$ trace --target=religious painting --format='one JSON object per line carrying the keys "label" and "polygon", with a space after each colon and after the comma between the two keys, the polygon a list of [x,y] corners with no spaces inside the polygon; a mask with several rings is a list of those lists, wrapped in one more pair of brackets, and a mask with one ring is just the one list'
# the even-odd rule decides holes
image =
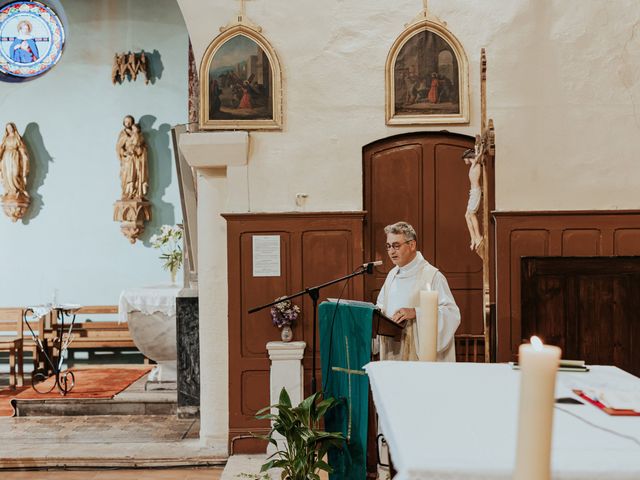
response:
{"label": "religious painting", "polygon": [[0,72],[17,77],[33,77],[43,74],[54,66],[59,60],[62,54],[65,40],[64,28],[60,19],[53,10],[40,2],[12,2],[0,8]]}
{"label": "religious painting", "polygon": [[274,51],[261,34],[245,26],[239,25],[225,32],[213,41],[206,52],[201,66],[200,105],[200,127],[204,129],[277,129],[281,128],[280,67]]}
{"label": "religious painting", "polygon": [[395,42],[389,53],[386,68],[386,120],[388,125],[434,124],[445,124],[468,123],[469,119],[468,66],[465,53],[457,39],[442,25],[428,20],[424,20],[407,28]]}

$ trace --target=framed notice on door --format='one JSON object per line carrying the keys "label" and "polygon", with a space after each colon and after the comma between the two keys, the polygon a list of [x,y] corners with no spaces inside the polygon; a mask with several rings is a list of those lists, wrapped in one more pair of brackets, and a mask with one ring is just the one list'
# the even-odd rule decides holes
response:
{"label": "framed notice on door", "polygon": [[280,235],[253,235],[252,240],[253,277],[279,277],[281,274],[280,264],[281,264]]}

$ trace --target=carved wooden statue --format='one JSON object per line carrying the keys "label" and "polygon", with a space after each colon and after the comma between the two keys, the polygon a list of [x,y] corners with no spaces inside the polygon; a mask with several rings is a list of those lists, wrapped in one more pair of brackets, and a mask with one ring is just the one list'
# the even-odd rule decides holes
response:
{"label": "carved wooden statue", "polygon": [[2,184],[4,192],[1,198],[1,203],[5,212],[14,222],[23,217],[30,203],[30,197],[27,191],[27,179],[29,172],[29,156],[25,145],[14,123],[9,122],[6,126],[0,149],[0,180]]}
{"label": "carved wooden statue", "polygon": [[463,155],[463,159],[469,167],[469,177],[470,185],[469,198],[465,218],[470,235],[470,250],[477,250],[479,255],[482,256],[482,251],[481,247],[484,240],[483,234],[480,230],[479,222],[477,216],[483,194],[481,182],[482,170],[484,159],[481,137],[477,134],[476,139],[475,148],[467,150]]}
{"label": "carved wooden statue", "polygon": [[118,137],[116,145],[116,152],[120,162],[120,175],[121,197],[115,204],[114,215],[114,220],[121,222],[121,231],[133,244],[144,230],[144,222],[151,219],[151,206],[146,198],[149,183],[148,172],[147,146],[140,128],[132,115],[126,115],[123,121],[123,128]]}
{"label": "carved wooden statue", "polygon": [[112,83],[115,84],[124,82],[127,78],[132,81],[136,80],[139,73],[145,74],[145,84],[148,84],[150,80],[150,75],[146,56],[144,51],[137,53],[133,52],[123,53],[116,53],[114,56],[114,62],[112,68]]}

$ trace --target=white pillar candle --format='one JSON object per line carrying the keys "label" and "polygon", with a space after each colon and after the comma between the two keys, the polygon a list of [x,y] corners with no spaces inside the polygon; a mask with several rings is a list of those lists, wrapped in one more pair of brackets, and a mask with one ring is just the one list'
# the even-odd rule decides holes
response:
{"label": "white pillar candle", "polygon": [[419,346],[418,357],[420,361],[436,361],[437,349],[438,319],[438,292],[432,290],[428,284],[428,290],[420,290],[420,304],[421,314],[418,320],[418,342]]}
{"label": "white pillar candle", "polygon": [[537,337],[531,337],[531,344],[522,344],[519,348],[519,361],[521,374],[517,448],[514,480],[549,480],[551,476],[551,448],[555,391],[555,380],[561,354],[561,349],[557,347],[544,345]]}

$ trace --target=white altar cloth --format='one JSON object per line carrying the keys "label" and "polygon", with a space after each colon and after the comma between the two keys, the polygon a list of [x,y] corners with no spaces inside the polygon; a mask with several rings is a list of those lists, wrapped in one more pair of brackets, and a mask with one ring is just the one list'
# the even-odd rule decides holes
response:
{"label": "white altar cloth", "polygon": [[155,286],[125,289],[121,292],[119,300],[119,322],[126,322],[128,313],[134,311],[139,311],[149,315],[160,312],[168,316],[174,316],[176,312],[176,298],[178,293],[182,287],[174,285],[169,286]]}
{"label": "white altar cloth", "polygon": [[[365,367],[369,377],[381,428],[389,445],[394,465],[398,472],[395,480],[510,480],[515,463],[520,372],[506,364],[438,363],[416,362],[372,362]],[[586,403],[584,405],[556,404],[553,433],[552,466],[554,480],[636,480],[640,479],[640,417],[613,417]],[[559,372],[556,388],[556,397],[576,397],[571,388],[640,388],[640,379],[614,367],[595,366],[587,373]]]}

